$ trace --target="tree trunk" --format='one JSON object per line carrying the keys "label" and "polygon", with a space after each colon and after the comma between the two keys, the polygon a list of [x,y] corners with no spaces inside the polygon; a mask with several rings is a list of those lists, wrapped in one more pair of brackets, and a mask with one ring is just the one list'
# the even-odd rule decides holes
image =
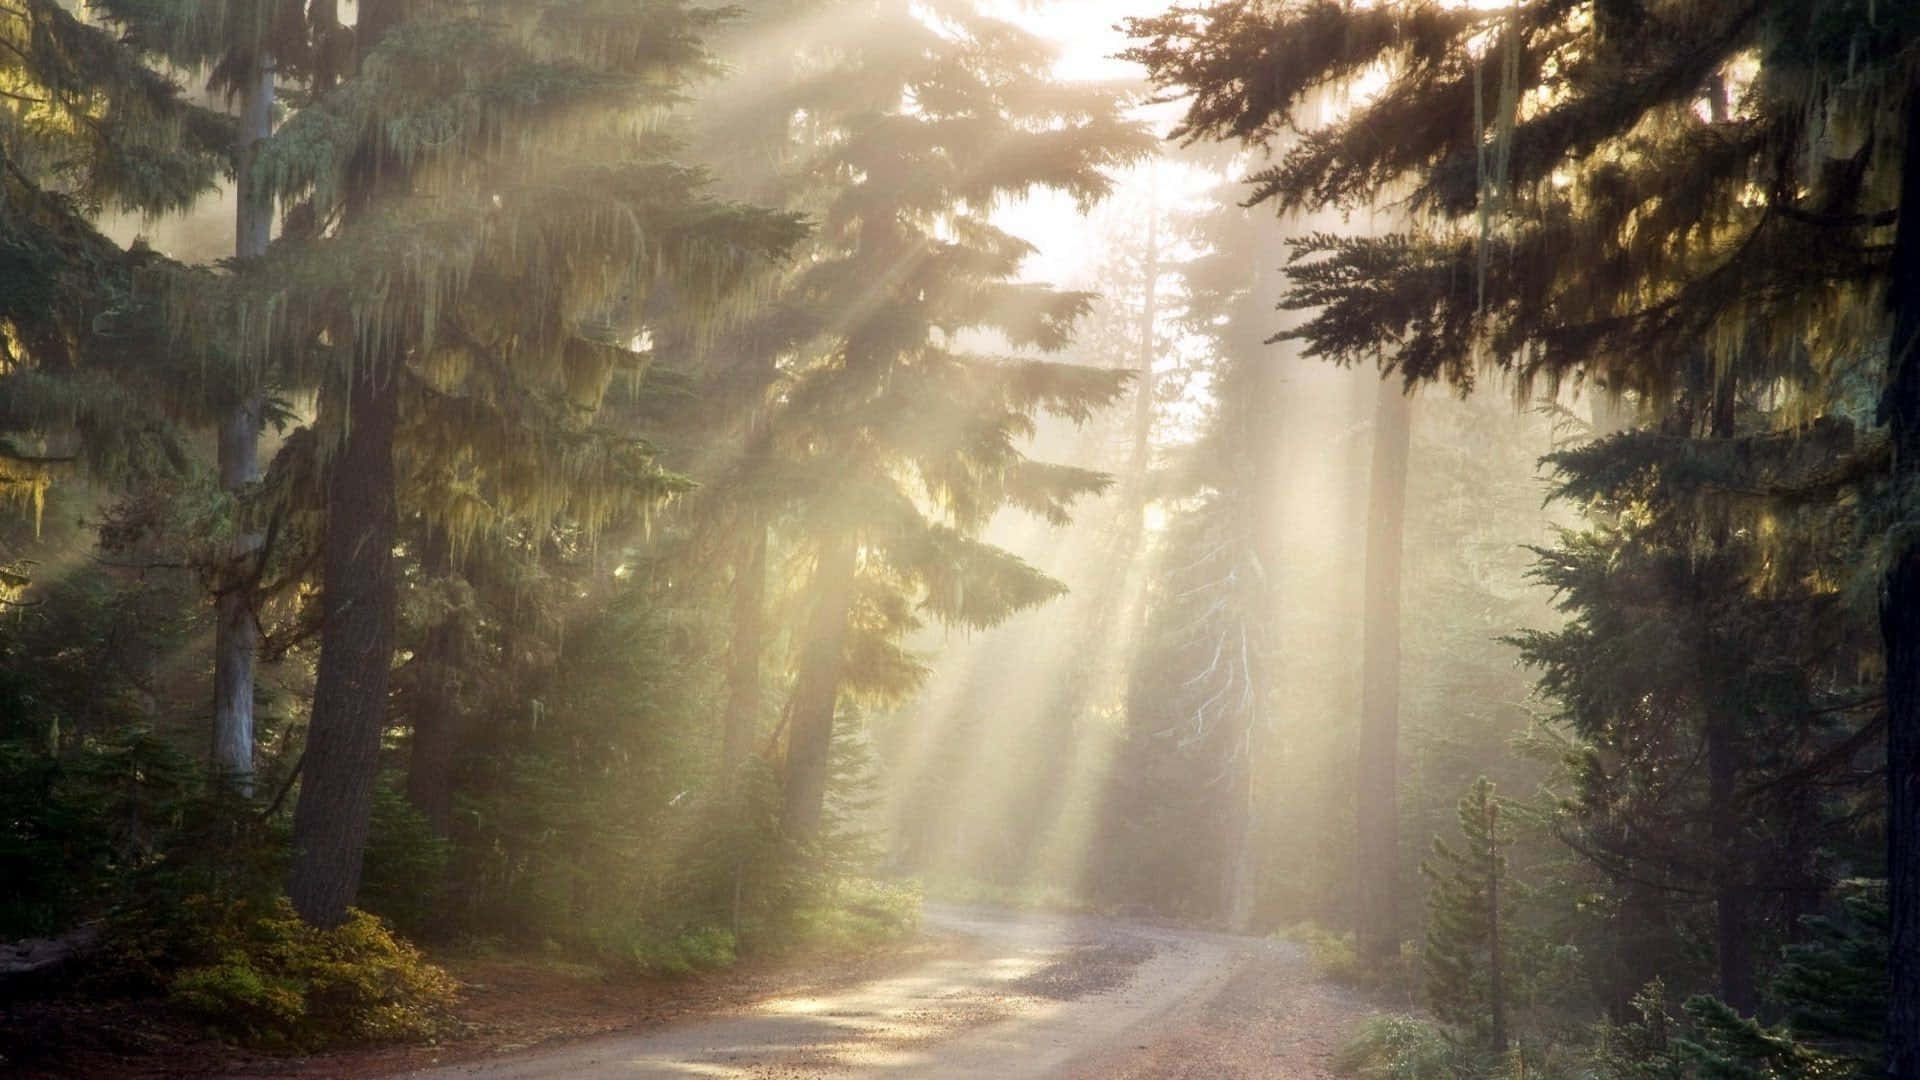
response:
{"label": "tree trunk", "polygon": [[[1920,546],[1909,527],[1893,531],[1894,546],[1882,596],[1882,627],[1886,656],[1888,717],[1887,780],[1887,856],[1891,929],[1889,961],[1891,983],[1888,1018],[1888,1073],[1897,1080],[1920,1079]],[[1906,101],[1906,136],[1899,216],[1893,253],[1890,298],[1894,316],[1885,407],[1890,416],[1894,461],[1894,491],[1902,521],[1912,522],[1920,487],[1920,73],[1916,73]]]}
{"label": "tree trunk", "polygon": [[[252,794],[254,727],[254,666],[258,640],[252,584],[254,560],[260,557],[261,535],[243,527],[236,533],[229,555],[230,578],[216,597],[214,707],[211,758],[214,773],[244,795]],[[271,202],[254,184],[253,165],[259,141],[270,135],[275,77],[270,59],[260,56],[244,90],[236,164],[236,256],[243,259],[263,255],[270,237]],[[264,411],[264,397],[257,388],[249,388],[218,425],[217,466],[222,490],[236,497],[261,479],[257,439]]]}
{"label": "tree trunk", "polygon": [[831,743],[848,628],[858,541],[851,531],[831,535],[824,541],[810,591],[813,599],[799,671],[792,695],[782,823],[791,837],[807,839],[819,833],[831,769]]}
{"label": "tree trunk", "polygon": [[[423,815],[436,836],[448,836],[451,822],[453,763],[461,735],[459,706],[453,686],[461,664],[460,645],[465,636],[464,613],[456,609],[428,630],[414,663],[418,665],[412,683],[408,710],[412,724],[405,792],[411,805]],[[422,553],[422,576],[430,583],[454,573],[451,545],[443,531],[431,530]]]}
{"label": "tree trunk", "polygon": [[1488,889],[1489,1003],[1492,1049],[1497,1053],[1504,1053],[1508,1047],[1500,913],[1502,868],[1499,841],[1498,803],[1489,799],[1487,806],[1487,849],[1486,853]]}
{"label": "tree trunk", "polygon": [[293,856],[288,891],[296,910],[310,924],[328,928],[343,921],[358,888],[370,820],[381,735],[385,725],[394,631],[396,577],[392,557],[397,530],[393,449],[398,410],[396,360],[384,364],[364,359],[350,375],[343,435],[327,466],[321,640],[303,778],[293,823]]}
{"label": "tree trunk", "polygon": [[1397,950],[1396,886],[1398,867],[1397,755],[1400,666],[1400,612],[1403,527],[1411,420],[1411,400],[1394,378],[1382,378],[1378,390],[1370,482],[1365,580],[1362,710],[1356,789],[1358,923],[1356,936],[1362,955],[1370,959],[1390,958]]}

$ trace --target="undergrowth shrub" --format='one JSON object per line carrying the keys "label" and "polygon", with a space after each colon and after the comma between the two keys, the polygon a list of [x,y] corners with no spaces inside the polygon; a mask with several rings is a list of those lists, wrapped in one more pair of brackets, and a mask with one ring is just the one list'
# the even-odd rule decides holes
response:
{"label": "undergrowth shrub", "polygon": [[1406,1015],[1375,1016],[1361,1023],[1335,1063],[1341,1071],[1365,1080],[1458,1080],[1475,1075],[1477,1070],[1471,1054],[1464,1050],[1442,1027],[1429,1021]]}
{"label": "undergrowth shrub", "polygon": [[450,842],[435,833],[427,819],[407,800],[393,773],[385,773],[377,784],[357,905],[385,919],[409,935],[421,936],[432,932],[442,911],[443,885],[451,849]]}
{"label": "undergrowth shrub", "polygon": [[634,974],[659,977],[681,977],[700,972],[722,970],[732,966],[737,960],[735,937],[729,930],[716,927],[703,927],[664,937],[641,935],[628,941],[623,959],[626,967]]}
{"label": "undergrowth shrub", "polygon": [[164,978],[168,1001],[224,1034],[256,1046],[302,1050],[429,1038],[447,1029],[457,988],[453,980],[373,915],[354,909],[342,925],[324,931],[304,923],[283,896],[266,904],[198,898],[187,908],[199,917],[194,926],[178,930],[169,944],[177,956],[195,954],[197,961],[180,966]]}
{"label": "undergrowth shrub", "polygon": [[1352,931],[1336,932],[1311,922],[1300,922],[1280,932],[1279,937],[1304,945],[1307,949],[1310,961],[1320,978],[1394,1000],[1411,1002],[1421,963],[1418,949],[1403,943],[1399,955],[1388,963],[1366,963],[1360,959]]}

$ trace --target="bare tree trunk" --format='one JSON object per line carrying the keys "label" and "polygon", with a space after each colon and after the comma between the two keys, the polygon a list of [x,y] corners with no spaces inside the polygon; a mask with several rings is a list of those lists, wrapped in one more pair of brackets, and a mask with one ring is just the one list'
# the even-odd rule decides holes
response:
{"label": "bare tree trunk", "polygon": [[846,640],[857,555],[857,537],[849,530],[828,537],[823,543],[810,591],[814,602],[808,620],[799,671],[792,694],[785,776],[783,827],[794,838],[810,838],[819,833],[831,769],[831,745]]}
{"label": "bare tree trunk", "polygon": [[[1881,620],[1886,656],[1888,716],[1887,779],[1887,857],[1891,929],[1889,961],[1891,984],[1887,1031],[1888,1075],[1899,1080],[1920,1079],[1920,544],[1909,529],[1897,530],[1881,600]],[[1895,317],[1889,359],[1889,384],[1883,407],[1890,415],[1894,460],[1894,494],[1903,520],[1911,521],[1920,502],[1920,73],[1916,73],[1906,101],[1906,135],[1899,216],[1892,259],[1890,300]]]}
{"label": "bare tree trunk", "polygon": [[398,410],[397,363],[361,362],[350,377],[344,435],[327,465],[321,642],[303,778],[293,824],[293,856],[288,891],[296,909],[305,921],[324,928],[340,924],[357,893],[370,822],[381,734],[386,722],[396,596],[392,551],[397,533],[393,450]]}
{"label": "bare tree trunk", "polygon": [[[211,758],[214,772],[246,796],[252,793],[254,728],[254,666],[258,640],[253,591],[253,561],[261,556],[262,535],[242,526],[234,538],[229,557],[230,578],[216,597],[214,707]],[[271,201],[255,182],[254,167],[259,141],[270,135],[275,76],[271,59],[260,55],[244,89],[239,143],[236,156],[236,256],[243,259],[263,255],[270,237]],[[237,497],[261,479],[257,442],[264,411],[264,396],[257,387],[246,389],[238,403],[220,420],[216,461],[222,490]]]}
{"label": "bare tree trunk", "polygon": [[1363,956],[1374,959],[1392,956],[1398,949],[1396,906],[1398,859],[1397,758],[1400,669],[1400,613],[1403,528],[1412,402],[1395,378],[1382,378],[1378,389],[1371,471],[1365,580],[1362,710],[1356,785],[1358,924],[1356,938]]}

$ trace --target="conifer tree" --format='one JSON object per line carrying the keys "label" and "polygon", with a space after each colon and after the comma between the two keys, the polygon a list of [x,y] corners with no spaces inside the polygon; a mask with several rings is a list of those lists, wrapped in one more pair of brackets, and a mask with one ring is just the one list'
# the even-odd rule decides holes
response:
{"label": "conifer tree", "polygon": [[[1260,844],[1256,805],[1257,762],[1275,721],[1271,666],[1277,493],[1283,361],[1263,346],[1270,298],[1258,273],[1272,235],[1222,192],[1220,209],[1195,215],[1180,230],[1195,254],[1168,267],[1172,324],[1204,344],[1209,403],[1200,438],[1175,456],[1178,464],[1146,479],[1143,487],[1171,511],[1145,602],[1146,622],[1128,666],[1126,736],[1119,748],[1103,809],[1105,834],[1095,846],[1098,886],[1120,900],[1201,914],[1242,930],[1254,917]],[[1174,880],[1194,882],[1189,889],[1168,889]],[[1112,633],[1104,618],[1091,632]]]}
{"label": "conifer tree", "polygon": [[1138,129],[1120,120],[1110,94],[1052,83],[1049,53],[1033,36],[960,2],[920,6],[890,2],[861,5],[833,24],[835,64],[805,87],[796,102],[807,118],[806,168],[821,185],[822,225],[817,252],[792,288],[827,315],[768,427],[795,494],[788,520],[807,570],[788,715],[784,823],[799,838],[817,831],[828,773],[832,724],[842,692],[895,695],[919,677],[900,640],[926,616],[951,625],[981,628],[1057,594],[1057,583],[976,537],[1002,506],[1063,522],[1072,501],[1107,485],[1100,474],[1030,461],[1016,446],[1041,411],[1079,421],[1119,394],[1125,376],[1104,370],[975,351],[974,334],[995,335],[1015,349],[1059,350],[1089,297],[1012,281],[1030,246],[989,223],[994,206],[1034,189],[1055,189],[1088,204],[1110,187],[1102,168],[1127,161],[1146,146]]}
{"label": "conifer tree", "polygon": [[[31,507],[40,506],[57,470],[82,465],[104,479],[164,475],[186,468],[183,438],[170,421],[194,417],[168,386],[183,375],[170,364],[141,281],[159,257],[140,248],[124,252],[92,226],[92,216],[107,209],[157,215],[184,209],[212,187],[226,158],[232,127],[227,118],[187,101],[177,83],[151,66],[149,57],[106,25],[84,20],[60,3],[35,1],[0,9],[0,75],[8,90],[0,99],[0,366],[0,495]],[[180,403],[183,409],[171,417],[151,407],[156,400]],[[112,18],[114,9],[101,5],[93,13]]]}
{"label": "conifer tree", "polygon": [[1461,842],[1457,848],[1437,837],[1421,871],[1429,879],[1427,936],[1423,959],[1427,974],[1427,1001],[1438,1018],[1474,1035],[1475,1041],[1500,1054],[1507,1050],[1511,935],[1508,921],[1515,897],[1504,850],[1513,843],[1512,828],[1491,782],[1482,776],[1462,795],[1457,811]]}
{"label": "conifer tree", "polygon": [[[1388,238],[1318,235],[1302,241],[1293,302],[1321,309],[1302,333],[1312,352],[1349,363],[1385,350],[1411,375],[1470,387],[1483,359],[1552,380],[1568,374],[1664,406],[1697,352],[1742,370],[1749,386],[1784,377],[1807,395],[1803,414],[1822,410],[1821,383],[1794,375],[1805,360],[1823,377],[1881,346],[1884,325],[1866,305],[1890,281],[1895,314],[1885,404],[1897,448],[1911,430],[1906,342],[1914,337],[1909,299],[1920,230],[1889,235],[1917,172],[1900,161],[1915,106],[1907,61],[1920,34],[1920,14],[1866,3],[1519,3],[1503,9],[1226,3],[1133,22],[1139,58],[1160,86],[1194,94],[1181,135],[1265,142],[1302,120],[1307,134],[1257,179],[1254,199],[1284,207],[1366,204],[1384,185],[1401,183],[1421,228]],[[1905,539],[1894,545],[1884,618],[1889,703],[1889,855],[1895,941],[1919,934],[1920,888],[1898,877],[1919,864],[1913,770],[1920,701],[1904,618],[1911,611]],[[1311,123],[1306,108],[1318,90],[1347,81],[1378,62],[1390,71],[1390,86],[1359,108]],[[1893,949],[1892,1030],[1920,1033],[1920,969]],[[1897,1036],[1888,1056],[1895,1075],[1920,1074],[1920,1035]],[[1722,106],[1739,57],[1757,57],[1761,70],[1731,107]],[[1903,480],[1919,455],[1896,451],[1894,477]]]}
{"label": "conifer tree", "polygon": [[256,364],[271,356],[291,363],[290,379],[319,387],[321,407],[314,438],[296,440],[284,463],[325,510],[320,658],[295,829],[290,893],[303,918],[325,926],[340,921],[357,888],[392,660],[397,530],[404,493],[459,546],[500,521],[550,522],[563,513],[590,529],[677,489],[639,439],[595,427],[593,414],[613,374],[645,364],[641,341],[658,284],[673,286],[673,320],[717,320],[758,263],[796,238],[792,219],[718,203],[703,195],[704,175],[674,163],[647,122],[706,61],[698,36],[720,16],[667,0],[636,7],[535,2],[485,13],[412,7],[396,2],[362,5],[348,77],[293,114],[254,159],[259,178],[286,209],[285,236],[200,319]]}
{"label": "conifer tree", "polygon": [[[235,191],[234,261],[228,271],[244,273],[247,262],[265,254],[271,232],[273,206],[256,174],[254,159],[272,129],[277,81],[282,67],[291,78],[311,77],[317,42],[300,3],[270,0],[215,5],[189,0],[101,0],[101,7],[128,27],[128,40],[179,69],[209,71],[209,89],[236,105],[238,124],[228,163]],[[229,501],[228,549],[214,555],[219,563],[210,574],[215,606],[211,760],[214,772],[243,792],[251,792],[254,748],[254,669],[259,633],[257,584],[268,558],[257,523],[261,471],[257,447],[270,393],[278,389],[274,372],[263,366],[222,364],[216,378],[200,380],[216,427],[216,480]],[[211,284],[197,274],[174,280],[177,287],[193,291]],[[201,352],[211,343],[195,342]]]}

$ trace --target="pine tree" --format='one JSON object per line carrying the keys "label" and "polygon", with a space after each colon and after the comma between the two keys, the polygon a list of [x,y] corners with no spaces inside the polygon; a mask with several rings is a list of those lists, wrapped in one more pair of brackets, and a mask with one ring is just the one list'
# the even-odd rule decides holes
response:
{"label": "pine tree", "polygon": [[[321,649],[294,839],[290,892],[303,918],[327,926],[341,919],[357,888],[391,668],[400,498],[409,497],[460,546],[502,521],[550,522],[563,513],[589,529],[679,489],[632,434],[597,428],[592,416],[614,372],[643,368],[647,355],[635,346],[649,322],[718,320],[754,268],[797,236],[793,219],[717,203],[703,195],[704,175],[673,163],[647,123],[706,62],[698,35],[718,17],[665,0],[638,8],[532,2],[479,17],[386,3],[361,8],[350,75],[295,113],[254,158],[260,180],[287,210],[284,239],[186,325],[216,327],[231,347],[258,364],[270,356],[289,362],[289,380],[319,387],[317,438],[299,440],[281,467],[319,478],[307,497],[325,510]],[[658,286],[671,286],[674,306],[663,315],[649,308]]]}
{"label": "pine tree", "polygon": [[[1797,916],[1812,909],[1823,889],[1820,846],[1834,857],[1851,800],[1867,797],[1850,764],[1875,735],[1870,626],[1858,598],[1837,587],[1856,559],[1854,514],[1873,478],[1829,470],[1853,435],[1851,426],[1831,421],[1805,434],[1713,440],[1632,432],[1552,456],[1563,496],[1577,500],[1594,524],[1542,553],[1535,578],[1553,588],[1570,620],[1562,630],[1516,636],[1522,658],[1542,669],[1541,689],[1557,703],[1576,748],[1571,764],[1573,795],[1561,834],[1641,908],[1615,950],[1651,967],[1629,972],[1610,994],[1620,999],[1654,970],[1682,979],[1652,926],[1680,916],[1693,895],[1715,899],[1720,992],[1729,1003],[1752,1012],[1752,942],[1792,933]],[[1800,491],[1797,510],[1785,511],[1726,495],[1774,487]],[[1762,893],[1752,871],[1760,851],[1768,852],[1773,888]]]}
{"label": "pine tree", "polygon": [[[34,0],[0,12],[0,79],[8,87],[0,105],[0,377],[0,496],[38,510],[57,471],[80,465],[101,480],[168,477],[187,469],[184,437],[173,421],[193,419],[190,409],[169,416],[151,407],[155,400],[185,404],[170,387],[183,376],[168,357],[143,282],[159,257],[139,246],[123,251],[92,226],[92,216],[106,208],[155,215],[183,209],[212,187],[224,162],[233,127],[227,118],[187,101],[178,85],[108,26],[85,21],[61,4]],[[94,14],[114,16],[109,5]]]}
{"label": "pine tree", "polygon": [[950,625],[980,628],[1056,595],[1060,586],[1010,554],[980,541],[977,534],[1002,506],[1064,522],[1072,501],[1107,485],[1100,474],[1030,461],[1016,446],[1041,411],[1078,421],[1119,394],[1124,377],[1109,371],[973,350],[973,334],[994,334],[1014,350],[1059,351],[1090,298],[1012,281],[1030,247],[987,220],[999,202],[1048,187],[1089,203],[1108,191],[1104,167],[1125,162],[1145,148],[1140,131],[1119,119],[1110,94],[1052,84],[1047,50],[1032,36],[961,3],[916,6],[890,1],[861,5],[833,26],[838,62],[798,97],[811,135],[805,167],[823,183],[820,246],[793,289],[826,318],[800,361],[768,431],[794,496],[788,518],[807,582],[788,707],[785,826],[794,836],[810,836],[819,824],[830,753],[832,720],[843,692],[888,696],[913,685],[919,673],[899,643],[924,615]]}
{"label": "pine tree", "polygon": [[[1920,382],[1908,363],[1919,234],[1898,212],[1917,197],[1910,121],[1919,114],[1905,61],[1920,30],[1914,10],[1881,13],[1873,3],[1723,5],[1676,0],[1632,5],[1524,3],[1494,10],[1229,3],[1133,22],[1139,58],[1162,87],[1194,94],[1181,135],[1263,143],[1304,120],[1307,134],[1256,180],[1255,199],[1283,207],[1366,204],[1384,185],[1402,184],[1421,227],[1393,237],[1312,236],[1301,242],[1292,302],[1321,309],[1302,333],[1311,352],[1344,362],[1370,361],[1383,349],[1411,375],[1471,387],[1483,360],[1554,381],[1571,375],[1665,408],[1700,353],[1750,387],[1783,378],[1802,394],[1803,415],[1820,413],[1851,362],[1879,351],[1884,326],[1867,305],[1889,280],[1895,317],[1884,410],[1894,426],[1896,488],[1906,489]],[[1907,613],[1920,609],[1920,575],[1903,539],[1895,545],[1882,627],[1888,658],[1889,854],[1896,941],[1920,932],[1920,883],[1899,880],[1920,830],[1912,781],[1920,713]],[[1358,109],[1309,118],[1315,96],[1378,63],[1392,73],[1390,86]],[[1893,1031],[1920,1032],[1920,969],[1894,948]],[[1898,1035],[1888,1057],[1896,1075],[1920,1074],[1920,1036]],[[1761,72],[1730,102],[1737,58],[1757,58]],[[1725,783],[1728,739],[1715,735],[1716,770]]]}
{"label": "pine tree", "polygon": [[1427,1001],[1439,1019],[1473,1035],[1474,1041],[1500,1054],[1507,1051],[1511,938],[1510,914],[1516,897],[1504,850],[1513,843],[1512,827],[1490,781],[1482,776],[1461,798],[1457,811],[1462,844],[1457,849],[1437,837],[1421,871],[1429,879],[1427,936],[1423,959],[1427,973]]}

